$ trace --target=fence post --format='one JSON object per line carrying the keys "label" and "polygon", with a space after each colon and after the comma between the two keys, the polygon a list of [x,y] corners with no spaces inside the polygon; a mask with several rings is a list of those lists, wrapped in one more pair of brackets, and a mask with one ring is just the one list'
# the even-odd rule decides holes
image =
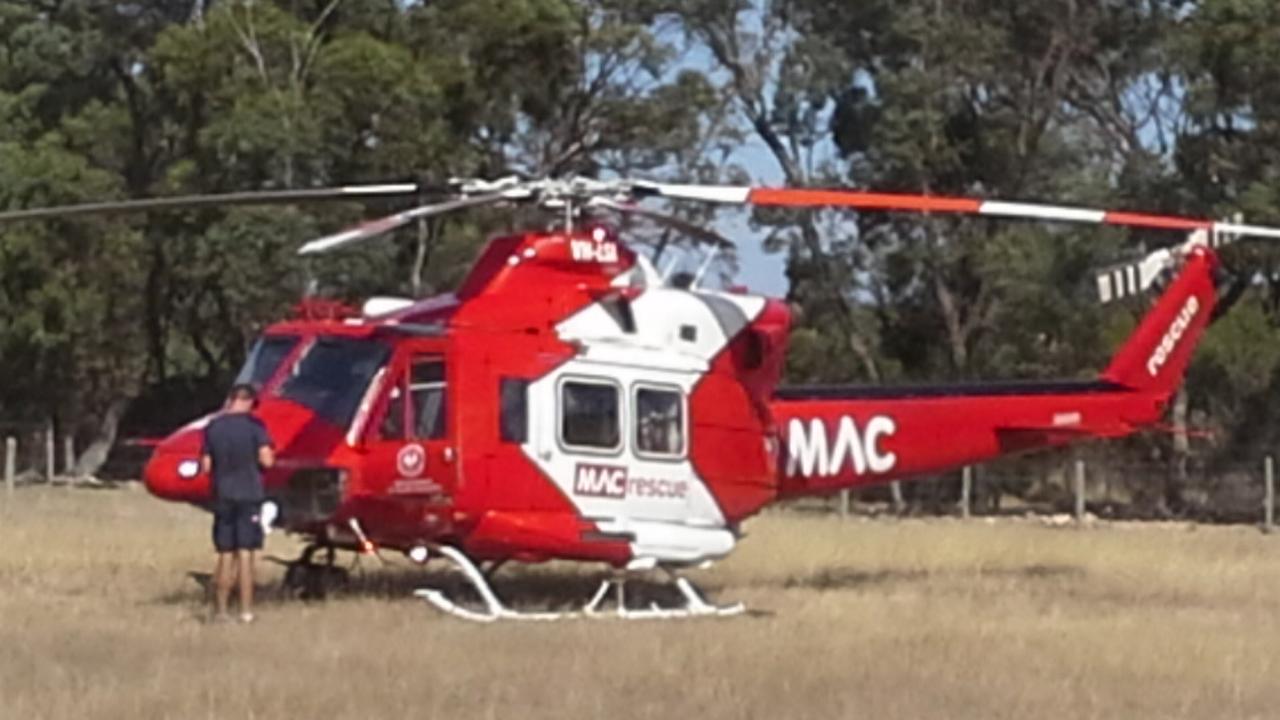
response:
{"label": "fence post", "polygon": [[1275,495],[1274,476],[1274,461],[1272,456],[1266,456],[1264,463],[1264,481],[1265,485],[1264,500],[1264,520],[1263,533],[1269,533],[1273,530],[1274,522]]}
{"label": "fence post", "polygon": [[850,511],[850,490],[846,489],[839,492],[839,513],[841,518],[847,518]]}
{"label": "fence post", "polygon": [[70,433],[63,437],[63,462],[64,472],[69,481],[74,478],[74,471],[76,458],[75,453],[74,438]]}
{"label": "fence post", "polygon": [[16,476],[16,467],[17,441],[15,437],[9,436],[5,442],[5,481],[7,496],[12,497],[15,488]]}
{"label": "fence post", "polygon": [[1074,515],[1076,523],[1083,523],[1085,518],[1085,483],[1086,471],[1084,459],[1078,459],[1075,461],[1074,484]]}
{"label": "fence post", "polygon": [[54,425],[51,418],[46,426],[45,435],[45,469],[46,481],[52,484],[55,473],[55,442]]}
{"label": "fence post", "polygon": [[973,472],[971,466],[964,466],[962,470],[962,475],[960,507],[961,517],[965,519],[970,518],[971,512],[971,501]]}
{"label": "fence post", "polygon": [[895,513],[900,515],[904,513],[906,508],[906,504],[903,495],[900,481],[894,481],[890,482],[890,489],[893,507]]}

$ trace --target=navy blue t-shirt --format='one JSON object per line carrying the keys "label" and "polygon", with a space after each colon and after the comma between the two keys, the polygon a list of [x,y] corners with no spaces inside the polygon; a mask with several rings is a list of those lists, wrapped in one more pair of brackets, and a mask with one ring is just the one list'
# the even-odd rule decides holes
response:
{"label": "navy blue t-shirt", "polygon": [[259,465],[259,448],[273,445],[264,424],[256,417],[248,413],[227,413],[215,417],[204,429],[203,454],[209,455],[212,461],[212,485],[214,497],[220,500],[245,501],[261,501],[264,495],[261,471]]}

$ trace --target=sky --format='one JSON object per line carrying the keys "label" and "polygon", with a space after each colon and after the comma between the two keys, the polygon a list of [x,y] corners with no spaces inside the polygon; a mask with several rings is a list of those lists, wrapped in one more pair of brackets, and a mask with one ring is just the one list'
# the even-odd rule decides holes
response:
{"label": "sky", "polygon": [[[788,285],[785,275],[785,252],[765,253],[763,246],[765,233],[752,230],[749,223],[750,211],[746,209],[738,210],[727,208],[722,210],[715,226],[716,231],[737,243],[739,269],[735,283],[745,286],[754,293],[777,297],[786,295]],[[757,185],[780,185],[781,177],[768,150],[754,137],[752,142],[744,146],[736,159],[750,174]]]}
{"label": "sky", "polygon": [[[720,210],[713,229],[736,243],[739,269],[733,283],[746,286],[751,292],[776,297],[784,297],[788,288],[785,272],[785,253],[766,253],[763,248],[764,233],[750,228],[750,210],[725,207]],[[773,156],[756,134],[748,129],[745,133],[747,140],[729,160],[747,172],[755,185],[777,186],[782,184],[782,175]],[[708,51],[697,44],[690,46],[673,30],[659,33],[659,37],[684,50],[679,59],[667,69],[666,76],[668,80],[680,72],[692,69],[723,82],[723,75]]]}

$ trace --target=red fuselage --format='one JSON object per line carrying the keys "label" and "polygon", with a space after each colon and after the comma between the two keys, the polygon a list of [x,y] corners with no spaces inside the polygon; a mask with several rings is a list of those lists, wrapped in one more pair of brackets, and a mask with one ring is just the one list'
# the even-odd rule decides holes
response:
{"label": "red fuselage", "polygon": [[[268,493],[280,504],[284,527],[336,546],[355,547],[360,532],[377,545],[405,549],[428,543],[452,544],[475,558],[537,560],[552,558],[681,564],[722,557],[734,547],[739,522],[783,497],[820,493],[936,472],[1016,451],[1052,446],[1083,437],[1116,437],[1158,421],[1214,306],[1213,255],[1207,249],[1193,256],[1100,380],[1093,382],[936,388],[778,388],[791,316],[781,300],[665,286],[654,270],[602,227],[579,232],[519,235],[493,240],[457,293],[378,314],[286,321],[267,329],[240,378],[262,385],[260,414],[278,449],[279,463],[265,475]],[[200,456],[201,420],[177,431],[160,445],[144,473],[149,491],[166,499],[205,504],[210,500],[209,480],[190,464]]]}

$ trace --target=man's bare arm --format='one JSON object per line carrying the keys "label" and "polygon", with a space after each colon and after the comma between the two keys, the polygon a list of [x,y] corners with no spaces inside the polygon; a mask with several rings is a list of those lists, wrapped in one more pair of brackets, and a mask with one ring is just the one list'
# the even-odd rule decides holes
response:
{"label": "man's bare arm", "polygon": [[200,467],[202,472],[206,474],[212,472],[212,457],[208,454],[203,454],[200,460]]}
{"label": "man's bare arm", "polygon": [[273,448],[270,446],[264,445],[259,448],[258,453],[258,458],[260,466],[264,468],[269,468],[273,466],[275,462],[275,454]]}

